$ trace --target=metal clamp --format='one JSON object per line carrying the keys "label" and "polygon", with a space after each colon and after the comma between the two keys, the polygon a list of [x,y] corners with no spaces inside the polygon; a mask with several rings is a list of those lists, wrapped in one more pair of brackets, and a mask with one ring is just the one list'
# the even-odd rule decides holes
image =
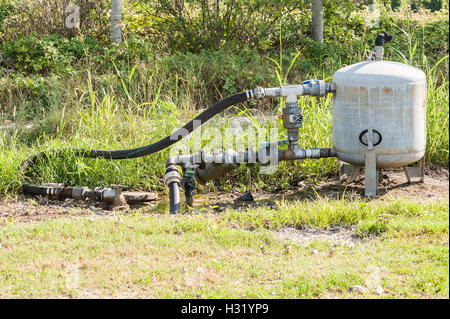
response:
{"label": "metal clamp", "polygon": [[166,185],[169,185],[174,182],[181,184],[181,176],[178,170],[174,170],[167,172],[164,177],[164,181]]}

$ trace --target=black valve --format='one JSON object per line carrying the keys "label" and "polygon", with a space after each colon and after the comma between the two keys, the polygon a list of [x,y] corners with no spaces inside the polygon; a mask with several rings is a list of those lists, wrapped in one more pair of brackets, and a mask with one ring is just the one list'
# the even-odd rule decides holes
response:
{"label": "black valve", "polygon": [[185,175],[184,179],[182,180],[182,184],[185,192],[186,204],[186,209],[189,210],[193,207],[193,196],[195,188],[195,180],[193,176],[191,175]]}
{"label": "black valve", "polygon": [[384,32],[379,34],[378,35],[375,41],[375,45],[378,46],[382,46],[386,43],[391,41],[392,39],[392,34],[388,32]]}

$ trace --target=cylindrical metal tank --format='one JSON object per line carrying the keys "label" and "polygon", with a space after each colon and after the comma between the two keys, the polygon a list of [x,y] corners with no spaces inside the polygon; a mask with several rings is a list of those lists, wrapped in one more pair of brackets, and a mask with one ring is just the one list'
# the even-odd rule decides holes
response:
{"label": "cylindrical metal tank", "polygon": [[[405,165],[421,159],[424,155],[426,143],[426,77],[422,71],[414,67],[400,63],[388,61],[367,61],[342,68],[334,74],[333,80],[336,92],[333,96],[332,125],[332,132],[333,146],[339,159],[350,164],[364,166],[365,162],[365,155],[368,149],[373,149],[376,155],[376,168],[385,168]],[[373,132],[371,144],[368,140],[368,132]]]}

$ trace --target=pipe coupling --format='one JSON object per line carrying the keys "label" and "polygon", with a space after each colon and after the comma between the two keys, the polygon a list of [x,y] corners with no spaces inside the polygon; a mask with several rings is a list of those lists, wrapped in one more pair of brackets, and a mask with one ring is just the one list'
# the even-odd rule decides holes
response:
{"label": "pipe coupling", "polygon": [[308,95],[318,97],[323,97],[332,92],[332,85],[323,81],[324,80],[309,80],[302,82],[302,83],[304,91],[304,95]]}
{"label": "pipe coupling", "polygon": [[90,190],[88,187],[83,187],[77,186],[73,188],[72,193],[72,197],[75,199],[80,200],[84,200],[88,197],[87,194]]}
{"label": "pipe coupling", "polygon": [[169,171],[165,174],[164,179],[165,184],[168,186],[174,182],[179,184],[180,186],[182,181],[181,176],[177,169]]}
{"label": "pipe coupling", "polygon": [[299,96],[307,95],[311,96],[322,97],[328,94],[333,92],[332,84],[324,82],[323,80],[309,80],[303,82],[299,85],[291,85],[283,86],[279,87],[267,88],[258,87],[252,90],[252,95],[249,97],[254,97],[260,99],[267,97],[282,97],[286,98],[286,103],[291,104],[296,103]]}

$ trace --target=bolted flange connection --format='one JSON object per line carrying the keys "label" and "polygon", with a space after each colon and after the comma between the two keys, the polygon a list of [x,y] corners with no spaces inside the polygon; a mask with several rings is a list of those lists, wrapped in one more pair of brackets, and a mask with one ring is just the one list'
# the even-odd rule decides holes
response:
{"label": "bolted flange connection", "polygon": [[176,183],[180,185],[182,180],[181,177],[181,176],[176,166],[174,165],[170,165],[170,166],[166,168],[166,173],[164,177],[164,181],[167,186],[168,186],[173,183]]}
{"label": "bolted flange connection", "polygon": [[181,176],[178,170],[176,164],[169,162],[166,166],[166,173],[164,177],[165,184],[169,187],[170,208],[170,212],[173,214],[180,213],[180,196],[179,187],[181,183]]}

